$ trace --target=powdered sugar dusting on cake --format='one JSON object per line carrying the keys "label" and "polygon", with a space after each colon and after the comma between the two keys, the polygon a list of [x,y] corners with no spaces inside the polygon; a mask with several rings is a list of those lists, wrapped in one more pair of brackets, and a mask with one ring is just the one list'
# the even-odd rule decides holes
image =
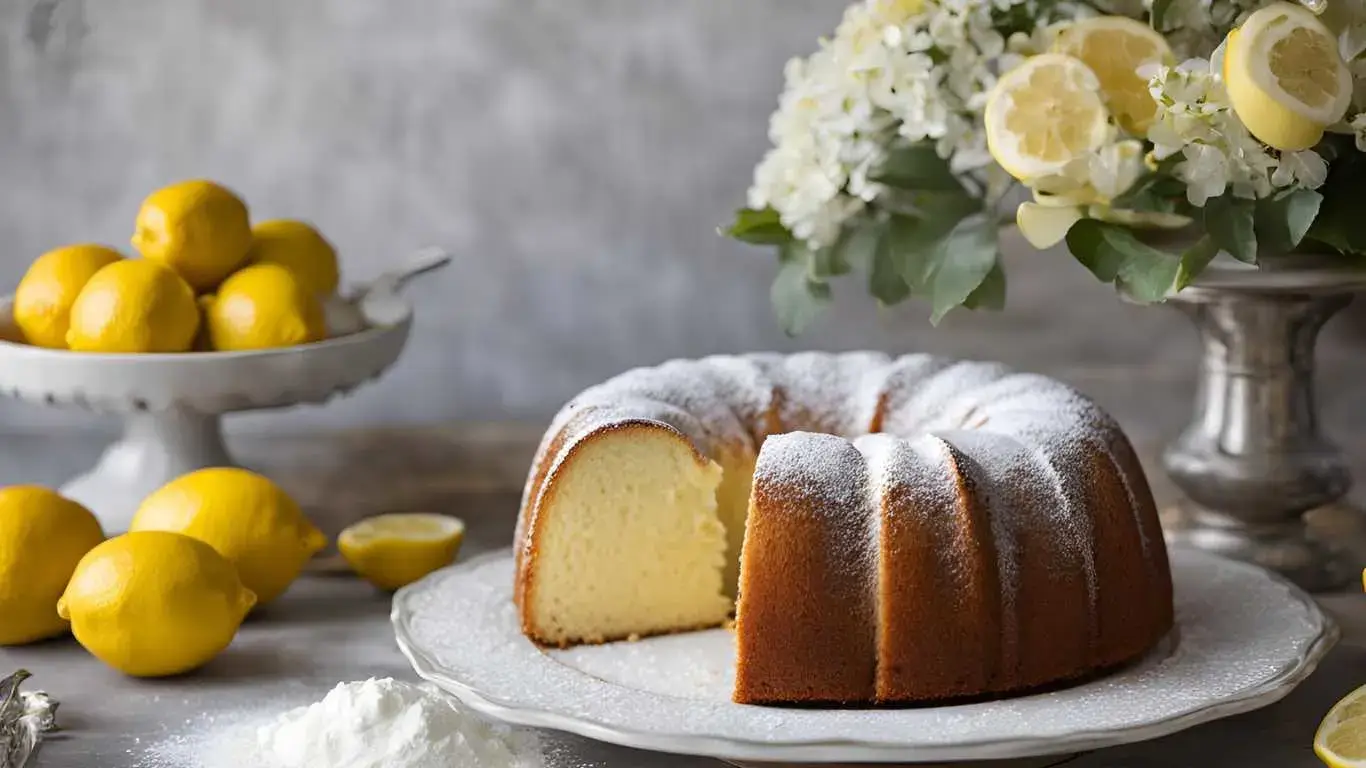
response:
{"label": "powdered sugar dusting on cake", "polygon": [[761,448],[755,470],[755,486],[764,483],[766,487],[783,486],[785,492],[806,500],[817,501],[832,509],[837,508],[846,509],[855,505],[866,495],[867,471],[863,459],[848,440],[829,434],[809,432],[791,432],[770,437]]}
{"label": "powdered sugar dusting on cake", "polygon": [[1011,635],[1009,646],[1015,645],[1018,628],[1018,597],[1020,589],[1020,562],[1019,543],[1016,527],[1019,518],[1012,506],[1008,489],[1001,486],[1009,474],[1007,469],[1012,462],[1008,455],[1003,452],[1001,443],[981,431],[959,430],[935,435],[962,453],[968,463],[961,467],[976,490],[976,495],[986,509],[998,559],[997,567],[1002,593],[1002,628]]}
{"label": "powdered sugar dusting on cake", "polygon": [[925,432],[930,423],[947,425],[941,418],[947,403],[957,396],[970,392],[1012,373],[1006,366],[994,363],[956,362],[941,368],[922,380],[918,388],[888,392],[887,409],[883,419],[883,432],[904,436]]}
{"label": "powdered sugar dusting on cake", "polygon": [[893,455],[902,443],[887,435],[865,435],[854,440],[854,445],[866,462],[868,480],[866,484],[867,505],[871,511],[867,527],[868,545],[871,550],[871,560],[868,572],[868,588],[873,606],[875,636],[882,637],[885,620],[883,613],[884,601],[878,598],[884,566],[882,560],[883,514],[884,504],[883,500],[890,487],[889,473],[894,459]]}
{"label": "powdered sugar dusting on cake", "polygon": [[829,537],[826,542],[831,548],[831,562],[850,572],[875,578],[876,542],[868,537],[868,517],[876,517],[869,499],[869,471],[863,456],[848,440],[824,433],[791,432],[771,437],[762,446],[755,469],[754,485],[772,496],[780,496],[803,502],[804,507],[824,510],[829,516]]}
{"label": "powdered sugar dusting on cake", "polygon": [[704,358],[698,362],[710,373],[717,394],[732,410],[749,431],[756,446],[769,434],[780,431],[775,421],[775,382],[754,359],[761,356],[725,356],[718,355]]}
{"label": "powdered sugar dusting on cake", "polygon": [[727,443],[752,444],[749,431],[739,420],[730,406],[718,393],[709,372],[710,368],[695,361],[671,361],[657,367],[633,369],[583,394],[582,400],[609,405],[626,400],[636,401],[638,408],[648,408],[649,403],[658,404],[662,411],[673,409],[685,412],[695,420],[709,437],[708,442],[715,448]]}
{"label": "powdered sugar dusting on cake", "polygon": [[803,429],[848,437],[867,433],[872,420],[872,410],[876,402],[876,392],[869,398],[867,383],[870,379],[876,380],[890,361],[885,355],[869,352],[856,352],[836,354],[809,352],[793,355],[785,359],[780,373],[774,375],[776,384],[785,391],[782,419],[786,425],[802,425]]}

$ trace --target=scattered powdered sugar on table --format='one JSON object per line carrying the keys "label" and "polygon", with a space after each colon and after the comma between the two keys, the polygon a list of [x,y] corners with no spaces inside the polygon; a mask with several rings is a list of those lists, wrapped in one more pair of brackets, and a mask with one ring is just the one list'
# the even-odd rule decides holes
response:
{"label": "scattered powdered sugar on table", "polygon": [[320,701],[270,716],[244,714],[209,718],[196,724],[195,733],[171,738],[153,748],[140,768],[241,768],[248,765],[263,768],[541,768],[544,764],[536,736],[489,723],[463,711],[433,686],[374,678],[363,681],[339,684]]}

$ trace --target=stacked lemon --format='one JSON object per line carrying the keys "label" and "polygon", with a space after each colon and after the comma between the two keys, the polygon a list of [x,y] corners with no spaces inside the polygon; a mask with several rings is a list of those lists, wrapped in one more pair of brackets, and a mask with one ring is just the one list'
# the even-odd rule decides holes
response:
{"label": "stacked lemon", "polygon": [[141,258],[126,258],[113,248],[92,244],[71,245],[45,253],[31,265],[14,294],[13,321],[2,338],[48,348],[111,353],[174,353],[192,351],[237,351],[287,347],[320,341],[329,335],[325,307],[335,299],[341,276],[336,251],[316,228],[299,220],[271,220],[252,224],[247,206],[239,196],[222,185],[207,180],[190,180],[166,186],[147,197],[139,210],[131,243]]}

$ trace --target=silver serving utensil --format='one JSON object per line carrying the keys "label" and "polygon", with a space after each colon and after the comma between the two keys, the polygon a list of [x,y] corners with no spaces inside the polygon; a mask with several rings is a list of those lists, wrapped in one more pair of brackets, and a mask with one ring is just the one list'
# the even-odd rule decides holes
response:
{"label": "silver serving utensil", "polygon": [[43,737],[47,734],[58,730],[55,717],[59,703],[43,692],[20,692],[20,685],[32,676],[25,670],[21,669],[0,681],[0,768],[26,768],[37,754]]}
{"label": "silver serving utensil", "polygon": [[367,316],[366,305],[371,302],[380,302],[395,295],[411,278],[439,269],[450,262],[451,254],[440,247],[428,247],[417,251],[407,257],[396,267],[371,280],[349,288],[326,303],[325,310],[329,337],[346,335],[364,330]]}

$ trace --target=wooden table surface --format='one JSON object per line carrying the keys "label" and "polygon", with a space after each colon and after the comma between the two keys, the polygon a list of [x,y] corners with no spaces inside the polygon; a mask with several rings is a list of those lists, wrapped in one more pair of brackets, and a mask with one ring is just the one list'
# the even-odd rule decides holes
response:
{"label": "wooden table surface", "polygon": [[[313,574],[303,577],[281,601],[247,623],[228,652],[197,673],[175,680],[133,681],[102,667],[69,639],[0,652],[0,671],[24,666],[35,674],[34,682],[62,701],[60,716],[66,731],[45,746],[38,765],[56,768],[170,768],[150,757],[157,745],[194,733],[206,723],[246,711],[312,703],[338,682],[382,675],[414,679],[388,629],[389,599],[348,576]],[[467,426],[442,428],[375,430],[314,436],[233,438],[233,447],[248,465],[268,471],[288,487],[329,534],[361,516],[388,511],[432,510],[462,516],[470,525],[463,557],[506,546],[510,541],[520,486],[539,427]],[[1083,755],[1067,764],[1076,768],[1178,768],[1182,766],[1268,766],[1296,768],[1320,765],[1309,748],[1316,725],[1335,700],[1366,681],[1366,597],[1359,588],[1319,598],[1343,628],[1343,639],[1314,676],[1282,702],[1252,713],[1200,726],[1158,741]],[[94,461],[102,442],[89,436],[64,434],[0,436],[0,484],[27,482],[56,484]],[[721,768],[716,761],[636,752],[545,733],[550,768]],[[1170,501],[1174,493],[1158,472],[1151,472],[1158,501]],[[1154,457],[1157,440],[1134,439],[1144,456]],[[1343,538],[1359,538],[1358,521],[1348,519]],[[1366,456],[1366,446],[1347,446],[1354,456]]]}

